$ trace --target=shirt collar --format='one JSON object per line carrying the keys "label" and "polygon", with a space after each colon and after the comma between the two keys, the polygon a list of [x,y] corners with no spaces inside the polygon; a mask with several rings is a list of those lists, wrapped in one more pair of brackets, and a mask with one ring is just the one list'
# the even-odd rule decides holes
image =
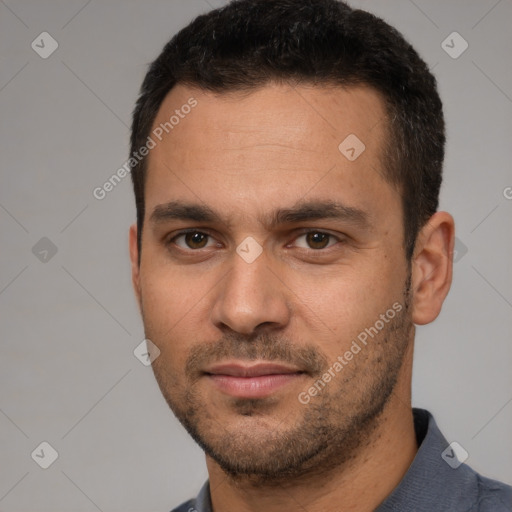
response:
{"label": "shirt collar", "polygon": [[[478,486],[476,482],[476,473],[465,464],[450,466],[442,456],[443,452],[448,448],[449,444],[437,426],[435,420],[428,411],[420,409],[413,409],[415,428],[419,446],[418,451],[411,465],[401,481],[394,490],[375,511],[378,512],[396,512],[413,510],[417,512],[430,512],[434,510],[469,510],[478,498]],[[448,453],[452,458],[457,456],[451,449]]]}

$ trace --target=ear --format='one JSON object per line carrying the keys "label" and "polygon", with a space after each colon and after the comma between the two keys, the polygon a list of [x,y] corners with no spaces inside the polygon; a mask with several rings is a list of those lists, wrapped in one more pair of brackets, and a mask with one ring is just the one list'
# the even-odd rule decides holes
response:
{"label": "ear", "polygon": [[419,232],[412,260],[412,276],[413,304],[412,317],[414,323],[420,325],[428,324],[437,318],[451,285],[453,268],[453,256],[455,233],[454,219],[448,212],[436,212]]}
{"label": "ear", "polygon": [[139,253],[137,239],[137,227],[135,223],[130,227],[129,234],[129,246],[131,265],[132,278],[132,282],[134,290],[139,306],[139,308],[141,303],[140,280],[140,276]]}

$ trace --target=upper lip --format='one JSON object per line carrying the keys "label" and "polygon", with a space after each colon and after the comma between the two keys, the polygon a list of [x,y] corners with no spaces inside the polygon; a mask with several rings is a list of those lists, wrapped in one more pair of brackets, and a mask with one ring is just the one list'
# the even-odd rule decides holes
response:
{"label": "upper lip", "polygon": [[259,363],[251,365],[246,365],[239,363],[226,363],[214,365],[205,370],[205,373],[216,375],[226,375],[238,377],[254,377],[266,375],[303,373],[299,368],[273,363]]}

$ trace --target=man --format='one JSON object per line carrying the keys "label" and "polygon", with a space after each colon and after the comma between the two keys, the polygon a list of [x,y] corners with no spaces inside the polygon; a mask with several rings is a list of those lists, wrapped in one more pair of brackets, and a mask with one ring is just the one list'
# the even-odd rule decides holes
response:
{"label": "man", "polygon": [[457,450],[447,444],[429,412],[411,408],[411,380],[415,326],[435,320],[451,285],[455,222],[448,213],[437,211],[445,141],[443,115],[434,77],[403,37],[380,19],[334,0],[241,0],[197,18],[170,41],[147,73],[134,114],[131,151],[144,156],[132,171],[137,207],[137,223],[129,233],[134,288],[140,305],[155,376],[169,406],[206,455],[209,478],[197,497],[174,510],[204,512],[308,510],[362,511],[492,511],[512,510],[512,488],[481,476],[457,460]]}

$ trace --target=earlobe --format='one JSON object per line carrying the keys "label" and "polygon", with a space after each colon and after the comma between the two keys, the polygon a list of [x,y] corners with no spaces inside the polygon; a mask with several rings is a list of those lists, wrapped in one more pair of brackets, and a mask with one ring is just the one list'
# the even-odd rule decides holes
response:
{"label": "earlobe", "polygon": [[455,229],[453,217],[446,212],[436,212],[421,230],[418,236],[412,262],[413,322],[418,325],[422,325],[432,322],[438,316],[451,285],[453,266],[454,233]]}
{"label": "earlobe", "polygon": [[129,246],[131,265],[132,279],[132,283],[139,307],[141,302],[140,283],[140,274],[139,255],[137,239],[137,227],[135,224],[130,227],[129,236]]}

